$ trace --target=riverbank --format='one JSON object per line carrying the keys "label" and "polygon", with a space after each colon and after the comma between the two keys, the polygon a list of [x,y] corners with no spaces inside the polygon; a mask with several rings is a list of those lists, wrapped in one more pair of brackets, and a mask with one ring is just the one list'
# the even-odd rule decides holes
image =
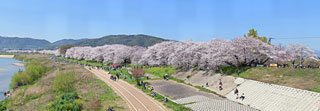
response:
{"label": "riverbank", "polygon": [[19,66],[24,66],[24,64],[22,63],[13,63],[14,65]]}
{"label": "riverbank", "polygon": [[[58,110],[55,108],[61,108],[64,110],[71,110],[75,111],[86,110],[90,110],[105,111],[108,107],[112,107],[118,111],[125,111],[130,110],[126,103],[117,95],[113,92],[111,88],[98,79],[91,73],[82,67],[75,65],[66,63],[56,62],[52,61],[47,55],[31,54],[23,55],[18,55],[17,58],[25,60],[27,65],[26,67],[26,71],[22,71],[16,74],[18,74],[22,76],[29,75],[28,72],[42,72],[43,70],[39,66],[44,68],[46,70],[44,74],[34,75],[34,77],[39,77],[39,79],[27,83],[12,85],[13,87],[18,86],[12,90],[11,96],[7,99],[0,102],[0,111],[2,111],[1,108],[6,108],[3,110],[28,110],[26,111],[35,110],[46,110],[53,111]],[[30,80],[22,78],[16,78],[17,82],[30,81]],[[38,71],[29,71],[34,69],[41,69]],[[64,97],[69,97],[68,100],[62,99]],[[18,80],[20,79],[25,79],[22,81]],[[33,60],[29,62],[28,60]]]}
{"label": "riverbank", "polygon": [[[22,62],[12,58],[0,58],[0,92],[4,92],[10,90],[9,86],[11,81],[12,76],[20,70],[24,70],[24,67],[23,66],[19,66],[13,65],[13,63],[17,63]],[[0,93],[0,101],[4,100],[5,98],[4,94],[2,93]]]}
{"label": "riverbank", "polygon": [[13,58],[15,56],[13,55],[0,55],[0,58]]}

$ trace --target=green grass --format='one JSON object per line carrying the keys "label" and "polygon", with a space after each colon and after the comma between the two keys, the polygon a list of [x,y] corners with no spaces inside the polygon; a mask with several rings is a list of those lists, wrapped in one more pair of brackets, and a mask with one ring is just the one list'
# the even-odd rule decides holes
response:
{"label": "green grass", "polygon": [[[257,68],[252,68],[240,74],[240,77],[269,83],[273,84],[277,84],[302,89],[308,90],[316,92],[319,91],[320,87],[320,69],[302,69],[282,68],[273,68],[259,67],[255,67]],[[233,74],[233,76],[237,77],[239,75]]]}
{"label": "green grass", "polygon": [[197,88],[201,90],[202,91],[210,93],[217,95],[217,93],[208,89],[204,88],[200,86],[195,86],[195,88]]}
{"label": "green grass", "polygon": [[320,93],[320,89],[316,88],[310,88],[307,90],[315,92]]}
{"label": "green grass", "polygon": [[75,78],[76,74],[73,72],[69,73],[61,73],[57,75],[54,79],[53,86],[53,91],[54,91],[59,94],[60,93],[67,93],[74,92],[75,90],[74,88],[76,80]]}
{"label": "green grass", "polygon": [[63,93],[60,95],[52,102],[48,105],[48,110],[51,111],[81,111],[83,102],[79,97],[77,93],[73,92],[71,93]]}
{"label": "green grass", "polygon": [[29,103],[28,102],[39,98],[43,95],[37,94],[39,95],[35,95],[29,96],[23,99],[24,104],[25,103]]}
{"label": "green grass", "polygon": [[96,81],[98,82],[102,89],[103,89],[107,92],[101,95],[100,96],[100,100],[103,101],[107,101],[105,100],[112,101],[120,99],[120,97],[116,95],[110,87],[105,84],[102,80],[98,79]]}
{"label": "green grass", "polygon": [[105,66],[106,64],[101,63],[103,62],[89,61],[76,59],[68,58],[61,57],[57,57],[58,59],[62,59],[75,63],[80,63],[89,65],[94,66]]}
{"label": "green grass", "polygon": [[[236,75],[239,71],[240,73],[244,72],[250,68],[248,67],[234,67],[228,66],[224,66],[219,68],[221,69],[223,74],[232,75]],[[219,71],[218,73],[220,73]]]}
{"label": "green grass", "polygon": [[188,80],[191,76],[192,75],[187,75],[186,79],[187,78]]}
{"label": "green grass", "polygon": [[175,72],[176,72],[176,69],[172,67],[168,66],[164,66],[160,67],[156,67],[148,68],[144,68],[144,71],[149,74],[151,74],[155,76],[163,78],[162,77],[166,74],[170,75],[169,76]]}
{"label": "green grass", "polygon": [[[22,73],[27,74],[32,73],[34,79],[35,77],[39,79],[29,84],[25,84],[18,87],[12,92],[15,96],[9,99],[4,100],[0,102],[0,111],[7,110],[41,110],[39,111],[48,110],[57,110],[62,107],[71,110],[79,110],[79,105],[81,110],[96,110],[105,111],[109,106],[114,108],[117,110],[127,110],[127,106],[123,100],[113,92],[111,88],[107,86],[104,82],[95,78],[94,76],[87,72],[87,70],[77,65],[73,65],[60,62],[56,63],[52,61],[46,56],[42,55],[26,54],[22,54],[16,57],[26,61],[24,62],[27,63],[26,67],[35,64],[41,66],[49,67],[51,69],[44,74],[40,73],[43,71],[38,71],[39,67],[35,67],[25,68],[28,70]],[[70,92],[79,94],[79,98],[72,100],[74,102],[66,101],[62,100],[59,96],[64,95]],[[34,89],[30,90],[29,88],[37,88],[45,86],[46,89],[35,94],[29,93]],[[20,80],[31,79],[26,76]],[[21,109],[26,107],[28,109]],[[72,60],[75,62],[78,60]],[[26,97],[25,95],[30,95]],[[50,103],[52,103],[50,108]],[[75,73],[75,69],[77,72]]]}
{"label": "green grass", "polygon": [[175,81],[179,83],[185,83],[185,81],[183,80],[172,77],[170,79]]}
{"label": "green grass", "polygon": [[13,99],[6,99],[1,101],[0,102],[0,111],[6,111],[8,106],[8,103],[10,103],[14,101]]}

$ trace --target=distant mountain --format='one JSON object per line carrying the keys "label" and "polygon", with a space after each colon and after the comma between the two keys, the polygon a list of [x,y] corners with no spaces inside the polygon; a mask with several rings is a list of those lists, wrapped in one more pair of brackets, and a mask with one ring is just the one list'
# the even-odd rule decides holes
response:
{"label": "distant mountain", "polygon": [[4,37],[0,36],[0,49],[41,49],[49,45],[50,44],[52,43],[48,42],[50,41],[37,39],[27,38],[10,37]]}
{"label": "distant mountain", "polygon": [[145,47],[151,46],[157,43],[159,43],[163,41],[168,41],[168,40],[152,36],[139,34],[140,35],[111,35],[93,39],[77,39],[79,40],[71,39],[64,39],[51,43],[49,41],[45,40],[36,39],[28,38],[8,37],[1,37],[0,35],[0,50],[3,49],[54,49],[66,44],[72,44],[80,46],[101,46],[107,44],[121,44],[131,46],[136,46],[134,45]]}
{"label": "distant mountain", "polygon": [[48,49],[55,49],[61,46],[61,45],[70,44],[75,44],[75,43],[80,41],[85,39],[74,40],[76,39],[61,39],[63,40],[59,40],[50,44],[45,48]]}
{"label": "distant mountain", "polygon": [[101,38],[93,39],[82,40],[78,42],[75,42],[75,45],[84,46],[101,46],[107,44],[122,44],[130,46],[136,46],[134,45],[145,47],[151,46],[157,43],[164,41],[169,41],[164,39],[152,36],[140,34],[138,35],[113,35],[105,36]]}
{"label": "distant mountain", "polygon": [[58,45],[71,44],[81,41],[82,40],[68,39],[61,39],[63,40],[58,40],[58,41],[51,43],[54,45]]}

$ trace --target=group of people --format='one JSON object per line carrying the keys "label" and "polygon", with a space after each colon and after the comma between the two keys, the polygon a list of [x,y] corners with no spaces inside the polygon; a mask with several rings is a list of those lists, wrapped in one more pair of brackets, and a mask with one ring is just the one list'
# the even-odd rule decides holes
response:
{"label": "group of people", "polygon": [[239,98],[239,90],[237,88],[234,90],[234,94],[237,95],[236,98],[237,99],[239,99],[243,101],[245,98],[245,96],[243,92],[242,94]]}
{"label": "group of people", "polygon": [[5,97],[9,98],[10,96],[10,91],[6,91],[4,92],[0,92],[3,93]]}
{"label": "group of people", "polygon": [[112,107],[108,107],[107,111],[116,111],[112,109],[114,108]]}
{"label": "group of people", "polygon": [[221,79],[219,79],[219,89],[220,91],[223,90],[223,85]]}
{"label": "group of people", "polygon": [[[128,79],[129,78],[130,80],[132,80],[132,75],[131,74],[123,74],[121,70],[120,73],[116,73],[116,75],[112,75],[110,77],[110,79],[116,81],[116,80],[121,78],[121,75],[123,79]],[[108,74],[111,74],[111,73],[108,73]],[[128,75],[130,76],[128,77]],[[112,69],[111,69],[112,70]],[[122,75],[123,75],[123,76]]]}
{"label": "group of people", "polygon": [[116,81],[118,79],[120,79],[116,77],[118,76],[115,76],[111,75],[110,78],[111,80]]}
{"label": "group of people", "polygon": [[[168,102],[168,98],[166,97],[164,97],[162,101],[163,102],[165,103]],[[152,92],[151,95],[153,97],[157,97],[157,94],[154,92]],[[152,86],[152,88],[153,88],[153,87]]]}
{"label": "group of people", "polygon": [[[218,87],[220,91],[223,90],[223,84],[220,78],[219,80],[219,87]],[[205,85],[207,86],[205,87],[209,87],[209,83],[207,81]],[[203,87],[203,86],[202,85],[202,87]]]}
{"label": "group of people", "polygon": [[[117,81],[115,80],[120,79],[121,73],[119,75],[118,72],[115,76],[111,75],[110,78],[112,80]],[[110,74],[110,73],[109,72],[109,74]]]}
{"label": "group of people", "polygon": [[146,90],[147,85],[146,87],[146,85],[148,84],[142,81],[140,81],[138,82],[137,83],[138,86],[142,86],[142,90]]}

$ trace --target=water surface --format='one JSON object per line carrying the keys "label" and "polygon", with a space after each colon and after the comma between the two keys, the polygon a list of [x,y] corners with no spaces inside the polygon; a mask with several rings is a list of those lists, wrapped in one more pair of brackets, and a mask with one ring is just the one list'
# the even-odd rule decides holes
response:
{"label": "water surface", "polygon": [[[24,70],[24,67],[22,66],[17,66],[12,64],[15,63],[20,63],[22,62],[11,58],[0,58],[0,70],[1,68],[0,73],[0,92],[5,92],[3,91],[9,90],[9,85],[11,81],[11,77],[17,72],[20,70]],[[4,96],[3,94],[4,93],[0,93],[0,101],[6,98]]]}

